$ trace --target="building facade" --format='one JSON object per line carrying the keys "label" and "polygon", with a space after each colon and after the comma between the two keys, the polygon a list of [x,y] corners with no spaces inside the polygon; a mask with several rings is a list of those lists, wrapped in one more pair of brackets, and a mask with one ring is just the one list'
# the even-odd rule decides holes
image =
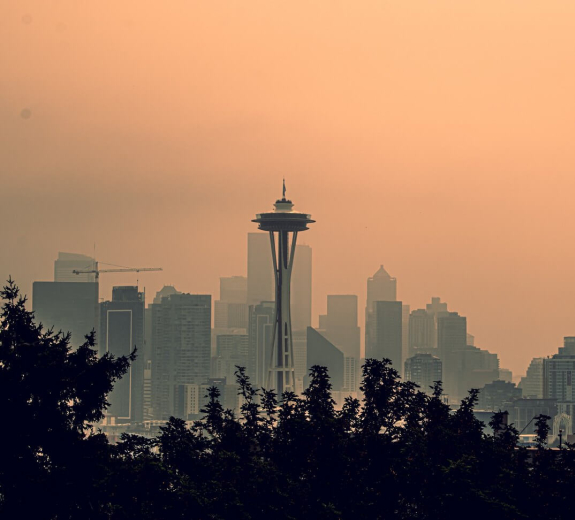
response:
{"label": "building facade", "polygon": [[291,284],[291,322],[293,331],[306,331],[307,327],[311,326],[312,306],[312,248],[307,245],[296,245],[295,256]]}
{"label": "building facade", "polygon": [[144,370],[145,366],[144,349],[144,310],[145,306],[144,293],[138,291],[138,287],[133,286],[113,287],[112,294],[112,301],[105,301],[100,304],[100,332],[99,349],[101,354],[108,353],[116,357],[129,355],[136,348],[136,358],[130,365],[126,374],[114,384],[114,389],[108,397],[111,406],[106,410],[106,416],[114,417],[116,423],[127,422],[142,422],[144,411]]}
{"label": "building facade", "polygon": [[405,362],[405,367],[404,378],[415,383],[419,386],[421,391],[430,395],[434,392],[432,389],[436,381],[442,381],[442,361],[437,357],[427,353],[420,353],[408,358]]}
{"label": "building facade", "polygon": [[205,383],[210,378],[211,346],[211,295],[173,294],[162,298],[161,303],[151,305],[152,311],[152,396],[154,418],[164,421],[174,414],[176,402],[176,390],[180,385]]}
{"label": "building facade", "polygon": [[247,248],[248,252],[247,269],[247,301],[248,305],[256,305],[264,301],[273,301],[275,296],[274,291],[274,277],[270,243],[268,233],[254,232],[256,233],[248,233],[248,244]]}
{"label": "building facade", "polygon": [[402,346],[402,303],[395,301],[375,301],[373,304],[373,311],[369,318],[371,332],[370,333],[370,341],[366,345],[366,358],[371,358],[380,359],[387,358],[391,360],[393,366],[401,375],[403,371]]}
{"label": "building facade", "polygon": [[53,327],[55,331],[71,332],[70,345],[75,348],[85,343],[85,336],[93,330],[97,332],[96,341],[99,342],[99,286],[97,282],[33,282],[32,305],[36,323],[42,323],[46,329]]}

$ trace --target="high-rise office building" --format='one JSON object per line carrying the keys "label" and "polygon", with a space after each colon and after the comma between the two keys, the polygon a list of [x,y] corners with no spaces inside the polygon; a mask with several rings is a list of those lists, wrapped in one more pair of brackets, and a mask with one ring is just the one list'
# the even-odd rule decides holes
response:
{"label": "high-rise office building", "polygon": [[377,272],[372,277],[368,278],[367,285],[367,311],[372,313],[373,307],[373,303],[377,301],[396,301],[397,287],[396,278],[391,277],[388,272],[384,268],[382,264]]}
{"label": "high-rise office building", "polygon": [[402,359],[402,303],[395,301],[375,301],[373,304],[373,311],[370,316],[372,323],[372,329],[373,333],[372,340],[366,347],[366,358],[371,358],[380,359],[387,358],[391,360],[393,366],[400,374],[403,372]]}
{"label": "high-rise office building", "polygon": [[303,390],[303,381],[308,372],[307,361],[307,329],[305,330],[293,331],[294,366],[296,382],[296,386],[295,393],[300,395]]}
{"label": "high-rise office building", "polygon": [[409,351],[409,328],[410,310],[410,306],[406,304],[402,304],[402,359],[406,359],[410,356]]}
{"label": "high-rise office building", "polygon": [[428,353],[419,353],[409,358],[405,362],[405,367],[404,378],[419,385],[421,391],[431,395],[433,391],[432,388],[436,381],[442,381],[442,363],[439,358]]}
{"label": "high-rise office building", "polygon": [[157,304],[161,303],[162,299],[162,298],[170,296],[174,294],[182,294],[181,292],[177,290],[174,286],[164,286],[161,290],[157,292],[155,298],[154,296],[153,304]]}
{"label": "high-rise office building", "polygon": [[499,370],[499,379],[504,381],[507,382],[513,382],[513,375],[511,369],[501,368]]}
{"label": "high-rise office building", "polygon": [[188,384],[204,384],[210,376],[211,348],[211,295],[173,294],[162,298],[161,303],[151,305],[152,311],[152,386],[153,412],[156,419],[165,420],[174,414],[178,387]]}
{"label": "high-rise office building", "polygon": [[[218,360],[217,349],[217,338],[221,335],[247,335],[247,331],[249,322],[249,307],[247,303],[247,278],[240,276],[220,277],[220,299],[214,302],[214,327],[212,331],[212,354],[214,357],[213,363],[219,364],[223,362],[220,356]],[[213,366],[213,375],[218,376],[218,366]],[[229,380],[235,382],[235,377]]]}
{"label": "high-rise office building", "polygon": [[[249,309],[247,303],[230,303],[223,301],[214,301],[214,327],[216,330],[216,335],[219,335],[218,330],[219,329],[247,329],[249,316]],[[222,333],[226,333],[228,331],[224,330]]]}
{"label": "high-rise office building", "polygon": [[[93,330],[98,330],[99,322],[99,307],[98,303],[99,293],[98,283],[88,282],[34,282],[32,301],[36,324],[41,322],[46,328],[53,327],[55,331],[71,332],[71,347],[77,347],[85,342],[85,336]],[[100,339],[97,334],[96,341]]]}
{"label": "high-rise office building", "polygon": [[438,355],[443,363],[444,390],[453,398],[457,391],[456,380],[458,376],[456,369],[457,362],[454,357],[454,352],[466,350],[467,344],[467,319],[454,312],[438,314],[437,324],[438,328]]}
{"label": "high-rise office building", "polygon": [[253,384],[258,387],[267,387],[267,377],[270,365],[271,353],[272,346],[275,314],[275,303],[270,301],[250,306],[249,310],[248,349],[248,361],[247,372],[250,377]]}
{"label": "high-rise office building", "polygon": [[327,367],[333,392],[340,392],[344,386],[344,354],[334,345],[318,331],[308,326],[307,333],[307,361],[308,373],[304,379],[304,386],[309,386],[309,371],[313,365],[318,365]]}
{"label": "high-rise office building", "polygon": [[377,301],[396,301],[396,279],[391,277],[384,268],[382,264],[378,271],[371,277],[367,281],[367,296],[365,314],[365,354],[366,358],[370,357],[367,352],[373,352],[375,348],[375,332],[374,303]]}
{"label": "high-rise office building", "polygon": [[82,254],[59,252],[58,257],[54,264],[54,282],[96,282],[96,273],[92,272],[84,272],[77,274],[74,273],[75,270],[80,271],[97,271],[98,265],[94,258]]}
{"label": "high-rise office building", "polygon": [[475,388],[481,388],[499,378],[499,363],[498,356],[483,349],[471,345],[467,345],[461,349],[450,352],[448,358],[450,361],[451,372],[446,376],[444,371],[445,386],[451,402],[456,402],[467,396],[470,389]]}
{"label": "high-rise office building", "polygon": [[360,353],[360,329],[358,325],[358,299],[356,295],[327,295],[327,312],[325,320],[325,328],[323,334],[338,348],[348,357],[355,357],[359,363]]}
{"label": "high-rise office building", "polygon": [[542,399],[544,394],[543,389],[543,366],[544,358],[541,357],[537,358],[533,358],[527,370],[526,375],[522,377],[518,386],[522,389],[524,398],[535,398]]}
{"label": "high-rise office building", "polygon": [[[426,309],[427,313],[433,317],[435,325],[435,334],[433,340],[433,348],[437,350],[438,340],[438,321],[439,317],[447,315],[448,313],[447,303],[441,301],[440,297],[432,297],[432,302],[426,305]],[[474,344],[469,342],[466,344]]]}
{"label": "high-rise office building", "polygon": [[430,354],[435,352],[436,336],[436,328],[434,316],[423,309],[419,309],[411,312],[409,320],[409,354],[412,356],[421,353],[426,353]]}
{"label": "high-rise office building", "polygon": [[[543,359],[543,390],[545,399],[557,399],[557,411],[559,422],[567,422],[564,426],[564,433],[568,434],[575,432],[575,337],[564,337],[564,346],[558,349],[558,353],[549,358]],[[554,426],[554,430],[559,429]]]}
{"label": "high-rise office building", "polygon": [[258,224],[258,228],[269,233],[272,255],[272,261],[275,285],[275,305],[274,334],[270,369],[268,376],[269,382],[266,386],[276,391],[280,396],[286,391],[296,391],[291,312],[291,282],[298,234],[307,230],[309,224],[314,222],[310,215],[293,210],[294,204],[285,197],[286,190],[284,181],[282,198],[275,202],[273,211],[259,213],[253,221]]}
{"label": "high-rise office building", "polygon": [[215,366],[213,372],[213,377],[218,378],[226,378],[229,384],[235,384],[237,367],[242,367],[247,368],[248,360],[248,349],[249,339],[247,334],[237,334],[229,335],[227,334],[217,335],[217,343],[216,356],[214,359]]}
{"label": "high-rise office building", "polygon": [[432,297],[432,302],[426,305],[426,310],[428,313],[436,318],[440,315],[448,312],[447,303],[441,302],[441,298],[437,297]]}
{"label": "high-rise office building", "polygon": [[311,326],[312,304],[312,250],[310,246],[306,245],[296,245],[295,256],[291,284],[291,322],[293,331],[306,331],[307,327]]}
{"label": "high-rise office building", "polygon": [[220,278],[220,299],[214,302],[214,329],[227,329],[238,328],[247,329],[248,319],[247,288],[247,278],[238,276]]}
{"label": "high-rise office building", "polygon": [[117,422],[139,422],[143,421],[144,403],[144,369],[145,365],[144,352],[144,292],[139,292],[136,286],[127,286],[123,287],[113,287],[112,294],[112,301],[105,301],[100,304],[100,337],[99,344],[101,354],[110,353],[116,357],[129,355],[136,347],[137,351],[137,357],[130,365],[126,374],[114,384],[114,389],[108,397],[111,406],[106,410],[106,415],[115,418]]}
{"label": "high-rise office building", "polygon": [[355,357],[345,356],[344,359],[344,378],[343,387],[342,391],[346,393],[351,394],[359,391],[360,383],[360,364],[359,359]]}
{"label": "high-rise office building", "polygon": [[229,277],[220,277],[220,301],[230,303],[247,303],[248,282],[246,277],[242,276],[233,276]]}
{"label": "high-rise office building", "polygon": [[273,301],[275,296],[274,292],[275,286],[269,233],[248,233],[248,249],[247,272],[247,301],[248,305],[256,305],[264,301]]}

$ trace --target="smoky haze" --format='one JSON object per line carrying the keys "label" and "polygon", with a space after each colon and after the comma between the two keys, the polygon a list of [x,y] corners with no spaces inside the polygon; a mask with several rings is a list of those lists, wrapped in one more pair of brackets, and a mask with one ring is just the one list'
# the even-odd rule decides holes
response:
{"label": "smoky haze", "polygon": [[[382,263],[398,281],[398,298],[417,310],[436,295],[465,317],[478,346],[499,354],[502,366],[523,373],[531,358],[555,352],[563,336],[574,335],[573,308],[575,251],[572,239],[575,153],[571,140],[575,108],[575,4],[571,0],[471,1],[264,2],[171,2],[131,1],[83,3],[33,1],[1,3],[0,9],[0,155],[2,239],[0,273],[4,279],[10,274],[30,296],[32,280],[51,280],[58,250],[95,255],[99,261],[131,266],[161,266],[164,272],[139,274],[149,298],[166,283],[186,292],[217,295],[220,276],[245,275],[247,233],[256,230],[251,220],[279,197],[283,175],[296,210],[309,212],[318,223],[301,239],[313,248],[313,323],[325,310],[326,294],[357,294],[362,315],[366,280]],[[112,286],[135,283],[137,274],[102,274],[101,296],[109,298]]]}

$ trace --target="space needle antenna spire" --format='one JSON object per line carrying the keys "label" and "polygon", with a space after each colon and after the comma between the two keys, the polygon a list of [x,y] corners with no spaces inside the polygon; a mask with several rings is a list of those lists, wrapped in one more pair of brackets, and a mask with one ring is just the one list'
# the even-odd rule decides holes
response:
{"label": "space needle antenna spire", "polygon": [[257,214],[253,222],[258,223],[260,230],[269,232],[272,254],[273,269],[276,289],[275,308],[275,317],[272,337],[265,357],[270,360],[266,388],[275,390],[280,398],[284,392],[289,391],[296,392],[293,344],[291,325],[290,300],[290,291],[291,277],[298,233],[308,230],[308,224],[315,222],[309,214],[294,211],[292,201],[286,199],[285,177],[283,181],[282,199],[275,202],[273,211]]}

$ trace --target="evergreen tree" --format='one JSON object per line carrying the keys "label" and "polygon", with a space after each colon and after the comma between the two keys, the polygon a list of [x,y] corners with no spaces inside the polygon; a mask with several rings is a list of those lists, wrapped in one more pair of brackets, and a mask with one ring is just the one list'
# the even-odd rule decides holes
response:
{"label": "evergreen tree", "polygon": [[0,465],[0,515],[5,518],[69,518],[80,517],[88,511],[97,516],[102,500],[94,484],[105,475],[109,457],[108,443],[105,436],[94,432],[92,425],[103,418],[103,411],[108,404],[106,397],[112,389],[113,383],[125,373],[133,356],[115,359],[109,355],[98,357],[95,347],[95,335],[93,331],[86,336],[86,342],[75,351],[70,348],[70,334],[56,333],[34,323],[33,314],[25,309],[26,298],[22,297],[15,283],[10,279],[0,293],[0,298],[4,301],[0,315],[0,407],[6,422],[0,430],[0,445],[3,449]]}

